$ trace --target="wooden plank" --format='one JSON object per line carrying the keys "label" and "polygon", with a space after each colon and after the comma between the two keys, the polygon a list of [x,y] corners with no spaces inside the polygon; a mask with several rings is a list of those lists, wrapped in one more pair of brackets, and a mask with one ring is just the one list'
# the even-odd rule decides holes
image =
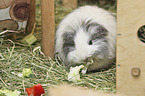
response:
{"label": "wooden plank", "polygon": [[123,93],[127,95],[128,96],[145,96],[145,54],[145,44],[141,43],[137,36],[137,32],[140,27],[145,24],[145,5],[144,0],[137,0],[139,1],[133,0],[118,0],[118,5],[117,18],[118,26],[117,45],[117,93]]}
{"label": "wooden plank", "polygon": [[72,8],[77,8],[78,2],[78,0],[63,0],[63,2],[64,6]]}
{"label": "wooden plank", "polygon": [[8,19],[0,21],[0,32],[7,30],[17,30],[18,28],[18,23],[15,21],[11,19]]}
{"label": "wooden plank", "polygon": [[43,0],[41,1],[42,17],[42,49],[45,55],[50,57],[53,58],[54,56],[54,49],[55,33],[55,24],[54,9],[54,0]]}
{"label": "wooden plank", "polygon": [[[106,93],[105,91],[105,93],[98,91],[92,89],[92,90],[88,88],[74,86],[76,87],[73,86],[67,85],[58,85],[60,86],[55,87],[57,86],[49,88],[48,87],[47,93],[48,91],[48,95],[46,96],[115,96],[117,95],[113,93]],[[119,94],[117,96],[124,96],[126,95]]]}
{"label": "wooden plank", "polygon": [[30,4],[31,0],[15,0],[15,1],[11,7],[10,10],[10,16],[13,20],[18,21],[26,21],[28,19],[29,13]]}
{"label": "wooden plank", "polygon": [[36,17],[35,10],[36,12],[35,7],[35,0],[31,0],[30,7],[29,15],[27,27],[27,32],[30,33],[31,33],[34,26],[35,21],[36,23],[35,18],[36,20],[35,15]]}
{"label": "wooden plank", "polygon": [[0,0],[0,9],[4,9],[8,7],[12,4],[13,4],[14,0]]}

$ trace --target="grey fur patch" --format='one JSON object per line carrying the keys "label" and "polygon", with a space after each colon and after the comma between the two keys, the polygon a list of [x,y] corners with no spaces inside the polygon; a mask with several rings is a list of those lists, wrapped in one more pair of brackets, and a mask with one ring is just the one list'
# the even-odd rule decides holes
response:
{"label": "grey fur patch", "polygon": [[91,33],[91,36],[92,40],[98,39],[99,37],[99,39],[104,37],[108,35],[108,30],[104,27],[101,25],[97,23],[92,20],[89,20],[85,19],[82,23],[82,28],[87,32]]}
{"label": "grey fur patch", "polygon": [[[101,26],[101,25],[97,23],[92,21],[93,20],[89,20],[85,23],[87,24],[84,24],[85,27],[87,32],[92,31],[93,31],[93,29],[95,29],[99,26]],[[95,30],[94,30],[94,31],[95,31]]]}
{"label": "grey fur patch", "polygon": [[[89,19],[85,19],[82,23],[82,27],[84,30],[84,32],[87,32],[91,35],[89,36],[90,40],[88,42],[89,45],[91,45],[95,42],[98,42],[98,40],[105,43],[109,43],[108,42],[106,38],[107,34],[108,36],[108,30],[104,27],[102,26],[104,25],[99,24],[96,22],[90,19],[89,21]],[[101,44],[96,43],[99,45]]]}
{"label": "grey fur patch", "polygon": [[[85,19],[88,20],[83,22],[85,24],[82,24],[82,28],[83,27],[85,31],[90,33],[90,37],[90,41],[89,40],[88,43],[90,46],[91,45],[93,44],[99,46],[99,50],[97,50],[94,54],[95,57],[97,57],[96,59],[99,59],[96,61],[103,61],[103,60],[108,58],[108,50],[109,52],[108,47],[108,39],[106,37],[108,34],[108,30],[104,27],[102,26],[104,25],[98,24],[99,23],[92,21],[94,20],[89,20]],[[97,56],[102,56],[102,58],[100,58]],[[90,44],[89,43],[89,42],[92,41],[91,42]]]}
{"label": "grey fur patch", "polygon": [[63,37],[63,42],[64,40],[63,47],[63,51],[66,56],[69,52],[74,50],[75,48],[75,44],[74,39],[75,33],[74,32],[72,33],[65,32],[67,33],[64,33],[62,37]]}
{"label": "grey fur patch", "polygon": [[91,33],[91,38],[92,40],[99,39],[103,38],[107,36],[108,32],[103,26],[96,26],[98,27],[93,30],[95,31],[92,35]]}

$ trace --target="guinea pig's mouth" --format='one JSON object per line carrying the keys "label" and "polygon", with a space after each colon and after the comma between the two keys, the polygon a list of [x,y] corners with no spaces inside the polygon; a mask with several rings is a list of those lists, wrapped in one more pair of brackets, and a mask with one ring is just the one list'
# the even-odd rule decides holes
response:
{"label": "guinea pig's mouth", "polygon": [[80,63],[73,63],[73,62],[65,65],[69,68],[72,67],[74,67],[82,65],[85,67],[81,70],[82,75],[83,73],[84,75],[87,71],[89,66],[93,65],[94,61],[93,58],[90,57],[84,60]]}
{"label": "guinea pig's mouth", "polygon": [[81,72],[83,74],[85,74],[87,71],[89,66],[91,66],[94,62],[92,58],[87,58],[85,63],[83,63],[84,67]]}
{"label": "guinea pig's mouth", "polygon": [[86,64],[93,64],[94,61],[92,57],[89,57],[85,59],[83,63]]}
{"label": "guinea pig's mouth", "polygon": [[84,65],[89,64],[87,65],[92,64],[93,64],[94,60],[94,58],[93,57],[89,57],[81,61],[77,62],[72,61],[72,62],[65,61],[65,65],[68,67],[73,67],[81,65]]}

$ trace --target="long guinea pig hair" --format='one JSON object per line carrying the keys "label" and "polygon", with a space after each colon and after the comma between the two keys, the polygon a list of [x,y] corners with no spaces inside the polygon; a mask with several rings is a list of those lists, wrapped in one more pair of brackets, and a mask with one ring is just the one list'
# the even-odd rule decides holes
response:
{"label": "long guinea pig hair", "polygon": [[110,68],[115,60],[116,48],[115,49],[116,43],[116,18],[109,12],[103,9],[96,6],[87,6],[89,5],[78,8],[66,16],[60,23],[58,27],[56,33],[55,42],[55,53],[58,53],[64,64],[69,67],[78,65],[85,61],[86,61],[91,58],[93,60],[93,64],[92,65],[88,67],[88,72],[105,70],[106,69]]}

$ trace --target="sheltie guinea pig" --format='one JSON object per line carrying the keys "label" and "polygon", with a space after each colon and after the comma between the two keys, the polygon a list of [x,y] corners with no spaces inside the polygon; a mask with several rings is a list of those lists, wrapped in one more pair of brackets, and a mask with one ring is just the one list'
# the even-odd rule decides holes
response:
{"label": "sheltie guinea pig", "polygon": [[116,47],[115,49],[116,43],[116,18],[109,12],[96,6],[84,6],[75,10],[64,18],[59,25],[56,31],[55,44],[55,53],[58,53],[59,56],[62,60],[65,65],[69,67],[71,66],[75,66],[84,63],[82,62],[87,62],[90,57],[93,61],[93,64],[88,67],[88,72],[95,71],[99,71],[110,68],[110,67],[113,63],[115,61]]}

